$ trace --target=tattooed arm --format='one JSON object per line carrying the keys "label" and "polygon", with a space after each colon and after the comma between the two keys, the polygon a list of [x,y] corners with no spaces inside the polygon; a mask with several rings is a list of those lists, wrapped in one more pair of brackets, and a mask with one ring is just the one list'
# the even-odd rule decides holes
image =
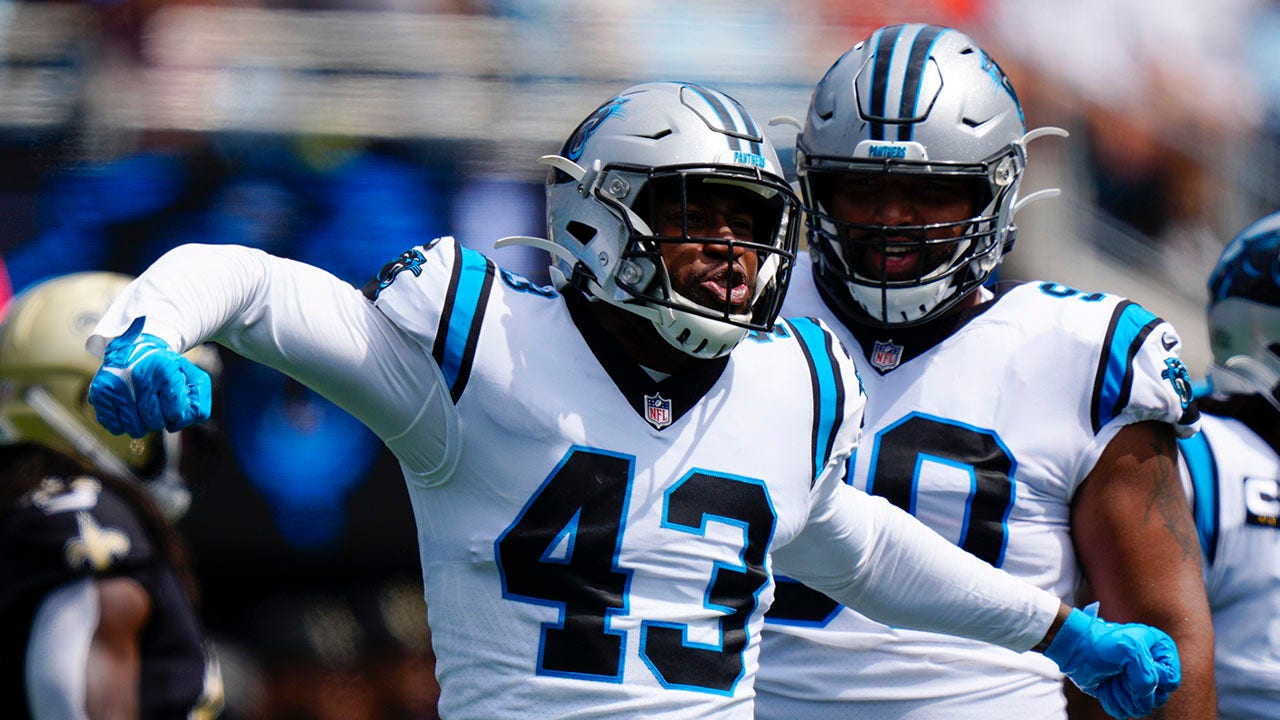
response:
{"label": "tattooed arm", "polygon": [[[1202,577],[1200,550],[1190,508],[1178,475],[1174,435],[1170,426],[1155,422],[1142,422],[1124,427],[1111,441],[1073,499],[1072,534],[1080,565],[1093,598],[1101,602],[1101,615],[1110,622],[1141,622],[1166,630],[1176,641],[1182,662],[1183,682],[1165,708],[1152,716],[1174,720],[1215,718],[1216,708],[1213,672],[1213,638],[1210,614]],[[1078,702],[1072,698],[1072,718],[1105,717],[1095,703]]]}

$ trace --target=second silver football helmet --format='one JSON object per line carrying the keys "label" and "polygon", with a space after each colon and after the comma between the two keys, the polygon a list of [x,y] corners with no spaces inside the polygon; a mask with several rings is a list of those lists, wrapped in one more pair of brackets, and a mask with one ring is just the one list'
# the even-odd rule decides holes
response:
{"label": "second silver football helmet", "polygon": [[[818,286],[847,313],[880,325],[904,326],[922,322],[945,311],[984,283],[1015,241],[1014,213],[1026,160],[1025,143],[1040,133],[1066,134],[1054,128],[1027,134],[1019,101],[1002,68],[967,36],[955,30],[932,25],[906,24],[880,28],[839,58],[816,86],[796,152],[797,170],[809,215],[809,238]],[[842,173],[876,174],[919,174],[971,179],[978,212],[962,221],[929,225],[877,225],[842,222],[831,213],[832,186]],[[910,279],[881,280],[855,271],[855,254],[872,250],[887,258],[893,245],[911,242],[920,252],[949,243],[954,246],[939,264],[922,263]]]}
{"label": "second silver football helmet", "polygon": [[[664,82],[635,85],[606,102],[583,121],[565,143],[559,155],[541,159],[553,167],[546,185],[549,243],[528,238],[510,239],[544,248],[555,257],[550,273],[558,286],[573,286],[595,300],[606,302],[650,320],[667,343],[698,358],[716,358],[729,352],[750,330],[770,330],[780,308],[797,247],[801,214],[799,201],[785,180],[776,152],[755,121],[738,102],[723,93],[691,83]],[[726,305],[712,308],[681,295],[674,289],[660,250],[665,243],[721,243],[757,253],[759,264],[749,310],[742,312]],[[687,199],[699,186],[749,192],[755,218],[752,242],[656,234],[651,206],[658,189]]]}

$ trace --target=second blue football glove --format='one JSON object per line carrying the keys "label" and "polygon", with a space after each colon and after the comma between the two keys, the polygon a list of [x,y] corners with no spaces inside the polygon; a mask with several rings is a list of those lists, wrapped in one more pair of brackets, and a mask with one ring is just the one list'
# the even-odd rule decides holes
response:
{"label": "second blue football glove", "polygon": [[1083,610],[1073,609],[1044,653],[1058,664],[1060,668],[1081,690],[1097,698],[1106,712],[1114,718],[1143,717],[1164,704],[1181,682],[1180,663],[1175,642],[1161,630],[1138,623],[1113,623],[1097,618],[1098,604],[1094,603]]}
{"label": "second blue football glove", "polygon": [[114,434],[126,433],[136,439],[156,430],[177,431],[206,420],[210,417],[212,398],[212,382],[208,373],[169,347],[167,343],[156,336],[142,333],[145,318],[138,317],[124,333],[107,345],[101,367],[90,384],[88,399],[95,409],[98,422]]}

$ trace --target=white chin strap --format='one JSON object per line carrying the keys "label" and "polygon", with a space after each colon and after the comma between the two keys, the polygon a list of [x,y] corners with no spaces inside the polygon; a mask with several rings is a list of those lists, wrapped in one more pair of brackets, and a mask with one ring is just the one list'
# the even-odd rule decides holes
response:
{"label": "white chin strap", "polygon": [[32,386],[25,392],[25,399],[32,410],[80,455],[100,470],[115,476],[136,481],[137,477],[126,463],[109,450],[68,411],[44,389],[38,386]]}
{"label": "white chin strap", "polygon": [[974,240],[967,238],[957,238],[957,245],[950,259],[941,263],[922,277],[920,286],[889,288],[883,290],[883,297],[889,305],[887,312],[882,312],[882,288],[869,278],[853,273],[853,277],[866,283],[845,283],[855,299],[872,318],[884,318],[885,322],[892,324],[912,322],[926,315],[952,294],[956,272],[939,277],[954,267],[955,262],[972,244]]}
{"label": "white chin strap", "polygon": [[[496,240],[493,245],[495,249],[499,249],[510,246],[527,246],[548,252],[555,259],[562,260],[568,267],[572,267],[579,261],[567,249],[546,239],[529,236],[509,236]],[[549,269],[556,288],[561,288],[567,283],[567,279],[553,261]]]}
{"label": "white chin strap", "polygon": [[885,313],[882,303],[882,288],[852,283],[845,283],[856,301],[872,318],[881,319],[891,324],[911,322],[923,317],[947,297],[951,289],[953,275],[944,279],[912,287],[883,289],[884,299],[888,300],[889,308]]}
{"label": "white chin strap", "polygon": [[[650,318],[660,334],[669,344],[685,353],[701,359],[710,359],[723,356],[733,349],[746,335],[746,328],[713,318],[705,317],[689,312],[681,312],[662,306],[642,308],[651,311],[658,311],[659,319]],[[671,296],[676,303],[690,307],[702,309],[698,304],[673,291]],[[744,322],[747,318],[741,316],[732,316]]]}

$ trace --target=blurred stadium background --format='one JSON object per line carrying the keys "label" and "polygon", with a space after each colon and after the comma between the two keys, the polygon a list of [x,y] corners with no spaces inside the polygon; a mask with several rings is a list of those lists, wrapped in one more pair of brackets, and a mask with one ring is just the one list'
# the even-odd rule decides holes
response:
{"label": "blurred stadium background", "polygon": [[[135,272],[181,241],[244,243],[320,265],[358,286],[399,251],[446,233],[484,251],[505,234],[543,234],[540,155],[555,151],[578,121],[617,90],[643,80],[688,78],[736,95],[761,121],[784,115],[803,118],[812,84],[847,46],[880,23],[926,21],[964,28],[999,60],[1018,87],[1029,126],[1060,125],[1072,136],[1034,142],[1024,193],[1059,186],[1064,194],[1024,209],[1017,248],[1002,269],[1004,279],[1043,279],[1131,296],[1180,327],[1191,372],[1200,379],[1210,359],[1203,324],[1204,278],[1226,239],[1254,218],[1280,206],[1280,3],[1273,0],[696,0],[626,3],[613,0],[120,0],[0,3],[0,248],[15,292],[51,274],[95,268]],[[196,507],[180,527],[195,549],[207,617],[227,663],[230,718],[431,717],[431,693],[412,519],[395,462],[351,419],[282,376],[227,357],[217,421],[223,435],[199,465]],[[537,279],[545,276],[537,253],[495,251],[497,261]],[[768,132],[787,157],[795,130],[777,125]]]}

